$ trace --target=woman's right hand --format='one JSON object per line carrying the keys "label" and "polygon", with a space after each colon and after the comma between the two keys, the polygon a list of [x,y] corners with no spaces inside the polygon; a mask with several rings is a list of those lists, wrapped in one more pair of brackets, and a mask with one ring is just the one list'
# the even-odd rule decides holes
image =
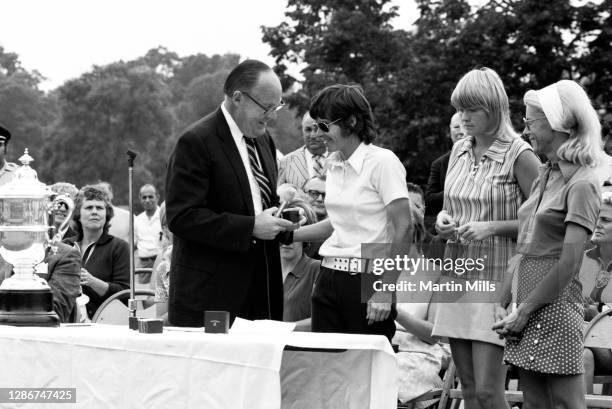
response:
{"label": "woman's right hand", "polygon": [[456,234],[456,225],[455,221],[446,211],[442,210],[437,216],[435,227],[439,235],[444,239],[448,239],[452,237]]}

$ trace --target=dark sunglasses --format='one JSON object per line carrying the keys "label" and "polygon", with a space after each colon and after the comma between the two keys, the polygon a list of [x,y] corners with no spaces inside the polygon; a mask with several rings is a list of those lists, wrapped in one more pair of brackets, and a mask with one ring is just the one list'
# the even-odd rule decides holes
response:
{"label": "dark sunglasses", "polygon": [[316,125],[318,129],[325,133],[328,133],[330,130],[329,126],[336,123],[341,120],[343,119],[341,118],[339,118],[329,123],[322,121],[316,122]]}

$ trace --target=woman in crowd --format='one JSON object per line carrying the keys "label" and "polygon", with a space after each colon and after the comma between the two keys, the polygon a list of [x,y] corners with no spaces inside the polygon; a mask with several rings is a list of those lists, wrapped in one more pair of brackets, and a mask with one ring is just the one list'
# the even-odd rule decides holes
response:
{"label": "woman in crowd", "polygon": [[124,241],[108,234],[109,222],[113,215],[112,205],[106,194],[93,186],[85,186],[79,192],[76,199],[73,220],[75,225],[76,237],[71,239],[66,239],[67,243],[72,245],[78,249],[82,257],[81,280],[82,292],[90,298],[86,307],[88,316],[90,320],[102,302],[115,293],[125,289],[129,288],[129,251],[128,244]]}
{"label": "woman in crowd", "polygon": [[[595,227],[601,203],[599,181],[593,169],[602,155],[600,127],[597,115],[582,87],[573,81],[563,80],[537,91],[528,91],[524,96],[526,129],[535,151],[546,156],[548,161],[543,167],[529,198],[519,211],[519,252],[522,256],[518,272],[517,298],[518,308],[493,326],[507,338],[504,360],[518,367],[526,406],[548,408],[585,408],[582,330],[583,318],[581,287],[577,277],[585,245]],[[505,316],[505,307],[510,298],[507,284],[505,298],[497,311],[499,319]]]}
{"label": "woman in crowd", "polygon": [[[65,195],[74,201],[78,192],[78,188],[74,185],[66,182],[58,182],[51,185],[50,189],[58,195]],[[53,224],[55,228],[53,235],[57,233],[59,228],[66,218],[68,209],[62,202],[57,209],[53,209]],[[73,238],[76,234],[72,228],[69,226],[63,236],[63,239]]]}
{"label": "woman in crowd", "polygon": [[[401,291],[397,290],[397,319],[398,329],[393,339],[393,344],[398,346],[397,358],[399,367],[399,385],[398,398],[402,403],[422,395],[433,388],[442,388],[441,370],[447,368],[450,356],[450,349],[448,345],[440,342],[438,338],[431,336],[433,326],[432,322],[435,310],[435,305],[430,303],[432,294],[423,292]],[[424,224],[424,209],[416,206],[411,195],[412,213],[414,224],[415,238],[412,250],[412,257],[424,257],[422,250],[426,230]],[[405,271],[400,276],[398,282],[415,282],[432,279],[431,271],[421,271],[413,276],[411,272]],[[426,401],[416,403],[418,408],[429,407],[433,402]],[[410,194],[411,183],[407,183]]]}
{"label": "woman in crowd", "polygon": [[167,323],[169,288],[169,278],[171,262],[173,236],[169,229],[166,216],[166,207],[164,201],[159,208],[159,215],[162,232],[161,238],[161,251],[157,256],[153,266],[151,284],[155,293],[154,301],[156,304],[156,311],[158,316]]}
{"label": "woman in crowd", "polygon": [[[585,252],[579,273],[579,277],[582,287],[582,293],[585,300],[585,321],[590,321],[604,308],[608,308],[612,302],[612,282],[610,278],[612,274],[612,186],[609,182],[605,182],[602,191],[602,203],[597,223],[591,241],[593,246]],[[593,394],[593,387],[594,375],[608,375],[612,373],[612,352],[611,348],[591,347],[585,347],[583,354],[584,355],[586,394]],[[597,321],[590,331],[598,329],[601,321]],[[612,334],[609,334],[610,340],[612,340]],[[606,385],[608,390],[610,385]]]}
{"label": "woman in crowd", "polygon": [[[311,244],[307,242],[293,242],[292,244],[280,244],[280,253],[284,292],[283,321],[297,322],[297,329],[307,331],[311,330],[311,299],[315,281],[319,273],[320,262],[307,256],[305,252]],[[315,224],[317,220],[314,210],[305,196],[298,193],[287,205],[287,209],[301,209],[306,219],[305,225]]]}
{"label": "woman in crowd", "polygon": [[[374,292],[372,283],[381,277],[363,273],[369,272],[372,253],[362,254],[362,244],[382,243],[387,257],[392,243],[407,243],[411,241],[410,204],[405,182],[405,170],[398,158],[390,151],[371,144],[376,135],[371,107],[359,86],[337,84],[325,88],[313,98],[309,111],[324,139],[331,156],[328,161],[325,205],[329,219],[298,229],[295,233],[295,241],[312,241],[325,240],[318,253],[323,257],[321,270],[314,291],[312,301],[312,331],[317,332],[336,332],[386,335],[390,341],[395,331],[394,319],[395,315],[391,292]],[[384,280],[394,282],[398,277],[385,273]]]}
{"label": "woman in crowd", "polygon": [[[443,210],[437,215],[436,228],[441,237],[448,240],[446,256],[451,258],[451,250],[456,249],[452,256],[459,258],[485,260],[482,271],[474,270],[459,277],[459,273],[445,272],[449,279],[488,280],[500,287],[508,260],[514,254],[518,222],[518,209],[528,195],[540,163],[528,143],[521,139],[512,127],[509,115],[509,102],[502,82],[496,72],[487,68],[471,70],[461,78],[451,96],[451,103],[458,112],[467,137],[454,144],[450,157],[445,184]],[[433,334],[449,338],[453,357],[460,378],[467,409],[508,407],[504,397],[505,371],[502,366],[503,342],[491,328],[494,322],[494,302],[440,302],[435,317]]]}

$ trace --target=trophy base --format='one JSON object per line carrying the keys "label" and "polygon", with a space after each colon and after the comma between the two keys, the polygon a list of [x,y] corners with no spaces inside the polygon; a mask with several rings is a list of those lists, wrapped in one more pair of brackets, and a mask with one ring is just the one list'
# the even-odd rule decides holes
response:
{"label": "trophy base", "polygon": [[54,312],[52,306],[53,294],[49,288],[45,289],[31,290],[0,289],[0,325],[25,326],[42,326],[57,327],[60,323],[59,316]]}

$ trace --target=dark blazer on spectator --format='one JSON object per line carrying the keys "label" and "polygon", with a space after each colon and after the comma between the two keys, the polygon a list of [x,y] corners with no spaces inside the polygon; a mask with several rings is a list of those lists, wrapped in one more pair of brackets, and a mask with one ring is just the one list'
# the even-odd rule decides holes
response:
{"label": "dark blazer on spectator", "polygon": [[[94,276],[108,283],[108,288],[105,294],[101,296],[90,287],[86,286],[83,287],[83,293],[89,297],[89,301],[86,305],[87,312],[90,319],[91,319],[101,304],[112,295],[118,292],[129,288],[130,283],[129,254],[129,244],[123,240],[109,234],[103,233],[97,241],[95,246],[89,246],[81,257],[81,265]],[[75,247],[76,236],[72,238],[64,239],[64,242]]]}
{"label": "dark blazer on spectator", "polygon": [[450,156],[450,151],[439,157],[431,163],[430,173],[425,193],[426,215],[437,215],[442,210],[444,195],[444,185]]}
{"label": "dark blazer on spectator", "polygon": [[[262,318],[282,319],[283,289],[278,242],[255,239],[252,235],[255,220],[252,197],[246,171],[224,115],[220,108],[189,127],[178,140],[169,161],[166,183],[166,205],[169,227],[174,235],[169,287],[169,322],[179,326],[203,326],[203,311],[210,310],[229,311],[232,319],[238,316],[251,319]],[[270,181],[273,192],[277,184],[276,148],[268,133],[256,138],[257,150],[264,172]],[[273,194],[274,205],[278,205],[278,198]]]}

